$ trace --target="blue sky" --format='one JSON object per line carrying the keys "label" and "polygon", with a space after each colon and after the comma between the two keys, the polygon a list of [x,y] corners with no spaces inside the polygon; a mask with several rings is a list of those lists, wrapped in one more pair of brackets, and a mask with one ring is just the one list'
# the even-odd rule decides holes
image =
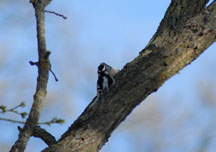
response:
{"label": "blue sky", "polygon": [[[128,62],[134,59],[149,41],[155,32],[170,2],[166,0],[161,1],[157,0],[153,1],[132,0],[86,1],[75,0],[69,1],[64,0],[58,1],[54,1],[46,8],[63,14],[69,18],[64,20],[51,14],[46,14],[46,28],[47,48],[52,51],[51,58],[52,69],[56,74],[60,81],[56,83],[50,74],[47,97],[40,121],[46,121],[55,116],[66,119],[65,125],[54,125],[51,127],[43,126],[49,131],[58,139],[61,135],[80,114],[96,94],[96,72],[98,64],[105,62],[120,69]],[[197,146],[197,135],[195,130],[199,131],[210,118],[207,110],[203,110],[198,91],[198,84],[215,84],[214,79],[216,75],[214,68],[216,64],[215,43],[190,65],[185,68],[165,83],[157,92],[152,94],[139,106],[134,111],[120,126],[113,134],[106,145],[102,149],[103,152],[109,151],[114,152],[125,151],[123,152],[162,151],[170,151],[175,152],[182,151],[186,152],[193,151]],[[0,89],[4,90],[0,97],[1,103],[10,107],[20,101],[24,100],[28,106],[23,110],[29,111],[35,89],[37,73],[36,67],[29,66],[28,61],[32,60],[37,61],[37,51],[34,11],[28,1],[19,2],[11,0],[13,3],[12,7],[9,1],[0,6],[3,13],[0,14],[1,29],[0,30],[0,40],[2,64],[0,62]],[[17,125],[6,122],[0,122],[0,133],[2,136],[0,143],[6,143],[6,151],[13,143],[17,138],[18,132],[16,128]],[[41,141],[32,137],[26,151],[31,152],[38,151],[47,146]],[[141,115],[146,112],[155,118],[164,122],[156,126],[157,134],[153,134],[155,128],[145,127],[156,123],[147,119],[148,115]],[[172,120],[180,119],[185,114],[194,121],[189,121],[190,119],[182,121],[182,130],[178,130]],[[163,146],[159,150],[155,149],[157,140],[164,138]],[[5,116],[10,118],[21,119],[11,114]],[[185,142],[180,141],[184,138],[180,135],[187,135],[191,133],[191,136],[185,137]],[[148,107],[157,110],[152,113],[148,113]],[[213,143],[209,151],[210,152],[216,147]],[[164,114],[160,119],[160,112]],[[191,115],[194,111],[197,115]],[[137,135],[141,130],[142,134]]]}

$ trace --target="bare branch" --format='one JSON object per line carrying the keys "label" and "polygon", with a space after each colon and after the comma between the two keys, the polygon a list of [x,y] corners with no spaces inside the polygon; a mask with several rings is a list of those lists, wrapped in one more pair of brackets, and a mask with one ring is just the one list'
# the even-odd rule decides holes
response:
{"label": "bare branch", "polygon": [[[56,143],[56,140],[54,136],[53,136],[48,132],[44,129],[39,126],[34,126],[34,128],[32,136],[34,136],[34,137],[42,139],[45,143],[49,146]],[[19,127],[18,125],[18,129],[21,133],[22,129],[20,126]]]}
{"label": "bare branch", "polygon": [[56,143],[56,140],[54,136],[53,136],[44,129],[43,129],[39,126],[35,126],[34,129],[32,136],[33,134],[33,136],[41,139],[49,146]]}
{"label": "bare branch", "polygon": [[50,67],[50,72],[51,72],[55,79],[55,81],[59,81],[58,80],[55,74]]}
{"label": "bare branch", "polygon": [[46,11],[44,12],[50,13],[63,18],[63,19],[67,19],[67,17],[61,14],[57,13],[53,11],[44,10]]}
{"label": "bare branch", "polygon": [[45,7],[49,4],[51,0],[30,0],[30,3],[32,3],[35,10],[36,22],[37,26],[37,30],[38,50],[38,55],[39,59],[38,64],[38,74],[36,91],[34,95],[34,98],[32,107],[28,118],[22,130],[20,131],[18,140],[15,143],[12,147],[10,151],[13,152],[23,152],[27,144],[27,143],[33,132],[34,127],[38,122],[43,104],[46,94],[46,90],[47,86],[50,67],[50,63],[48,58],[50,53],[46,49],[45,33],[44,18],[44,13]]}
{"label": "bare branch", "polygon": [[32,65],[34,65],[38,66],[38,62],[29,61],[30,65],[34,66]]}
{"label": "bare branch", "polygon": [[[55,74],[52,70],[51,65],[50,66],[50,71],[54,77],[56,82],[57,80],[58,82],[58,80]],[[34,65],[38,66],[38,62],[29,61],[30,65],[34,66],[32,65]]]}

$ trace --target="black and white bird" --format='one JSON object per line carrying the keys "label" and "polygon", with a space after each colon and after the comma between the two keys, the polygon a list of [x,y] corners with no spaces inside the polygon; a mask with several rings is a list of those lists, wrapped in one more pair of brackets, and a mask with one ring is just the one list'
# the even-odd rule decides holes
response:
{"label": "black and white bird", "polygon": [[98,72],[97,70],[98,75],[97,86],[97,96],[99,97],[101,93],[107,91],[111,85],[113,85],[115,81],[114,78],[114,77],[119,71],[118,69],[114,68],[113,68],[105,63],[101,63],[98,67]]}

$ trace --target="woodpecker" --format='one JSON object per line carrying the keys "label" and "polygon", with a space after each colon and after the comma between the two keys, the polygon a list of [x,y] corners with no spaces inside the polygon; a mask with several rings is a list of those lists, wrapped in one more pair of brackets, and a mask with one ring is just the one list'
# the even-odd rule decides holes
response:
{"label": "woodpecker", "polygon": [[105,63],[101,63],[98,67],[98,72],[97,70],[98,75],[97,86],[97,94],[98,98],[99,96],[102,92],[107,91],[112,84],[114,84],[115,80],[114,81],[114,77],[119,71],[119,70],[115,68],[113,68]]}

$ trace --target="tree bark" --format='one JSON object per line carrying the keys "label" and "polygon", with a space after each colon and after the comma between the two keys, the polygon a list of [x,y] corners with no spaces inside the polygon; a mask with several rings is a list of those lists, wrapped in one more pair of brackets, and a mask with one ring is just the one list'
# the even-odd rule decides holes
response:
{"label": "tree bark", "polygon": [[44,152],[57,152],[61,151],[80,152],[97,152],[107,141],[111,134],[115,129],[132,111],[139,104],[150,94],[156,91],[164,82],[177,73],[183,68],[194,60],[216,40],[216,4],[215,0],[209,7],[206,7],[208,0],[172,0],[172,1],[157,31],[147,46],[140,52],[139,56],[125,66],[116,77],[116,82],[107,93],[105,93],[97,100],[92,102],[79,117],[63,135],[57,143],[44,150]]}
{"label": "tree bark", "polygon": [[163,20],[162,20],[158,29],[149,43],[134,60],[127,64],[125,66],[116,77],[116,82],[107,93],[104,93],[99,99],[93,100],[85,110],[79,117],[63,135],[57,143],[44,150],[44,152],[68,152],[97,152],[107,141],[111,134],[115,129],[132,111],[139,104],[150,94],[156,91],[164,82],[177,73],[183,68],[194,60],[212,44],[216,39],[216,0],[210,6],[206,7],[208,0],[172,0]]}
{"label": "tree bark", "polygon": [[156,91],[164,82],[177,73],[183,68],[194,60],[212,44],[216,39],[216,1],[212,2],[210,6],[206,7],[208,0],[172,0],[172,1],[157,31],[147,46],[140,52],[139,56],[125,66],[116,77],[116,82],[107,93],[105,93],[98,99],[92,101],[91,103],[79,117],[63,135],[57,143],[44,150],[44,152],[68,152],[97,152],[107,141],[111,134],[115,129],[132,111],[139,104],[150,94]]}
{"label": "tree bark", "polygon": [[[177,73],[183,68],[194,60],[212,44],[216,39],[216,0],[208,7],[205,7],[209,0],[173,0],[167,10],[163,20],[162,20],[158,29],[147,46],[140,52],[139,56],[125,66],[116,77],[116,83],[110,88],[109,92],[106,92],[99,98],[94,99],[80,116],[62,136],[58,142],[45,149],[44,152],[90,152],[97,152],[107,141],[111,134],[118,126],[132,111],[139,104],[150,94],[156,91],[164,82]],[[10,151],[24,151],[26,145],[29,139],[33,134],[33,130],[38,121],[43,103],[46,93],[46,87],[48,80],[48,76],[50,65],[48,58],[49,57],[49,53],[46,49],[44,23],[44,7],[52,0],[31,0],[36,12],[37,25],[39,62],[37,63],[39,76],[38,77],[37,86],[33,104],[29,117],[23,129],[20,130],[19,138]]]}
{"label": "tree bark", "polygon": [[46,50],[45,32],[44,25],[44,8],[48,5],[51,0],[30,0],[31,4],[32,3],[35,10],[35,13],[37,25],[37,30],[38,50],[39,61],[35,63],[34,62],[30,62],[31,65],[37,65],[38,67],[38,75],[37,82],[36,91],[34,95],[33,104],[28,118],[23,128],[24,129],[20,129],[19,137],[15,143],[11,148],[10,152],[22,152],[24,151],[29,139],[33,134],[35,126],[38,122],[43,105],[44,100],[46,95],[46,90],[47,86],[50,67],[49,56],[50,52]]}

